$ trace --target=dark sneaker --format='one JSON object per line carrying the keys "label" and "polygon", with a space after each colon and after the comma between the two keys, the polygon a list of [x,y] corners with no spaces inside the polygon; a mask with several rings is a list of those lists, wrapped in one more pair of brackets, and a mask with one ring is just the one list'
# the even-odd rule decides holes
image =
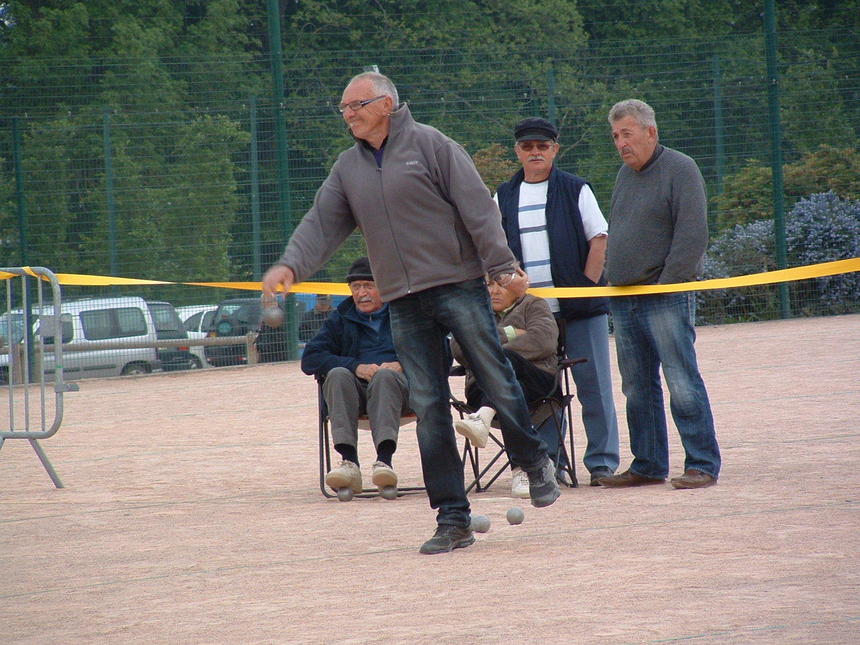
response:
{"label": "dark sneaker", "polygon": [[559,486],[556,480],[556,470],[553,461],[547,457],[539,469],[535,471],[528,472],[529,486],[529,491],[532,505],[536,507],[543,507],[551,505],[560,495],[560,491]]}
{"label": "dark sneaker", "polygon": [[569,488],[574,488],[578,486],[572,479],[567,469],[563,467],[559,467],[556,471],[556,479],[560,486],[563,486]]}
{"label": "dark sneaker", "polygon": [[665,483],[665,478],[658,478],[646,477],[633,472],[629,469],[622,473],[600,478],[598,482],[601,486],[613,488],[628,487],[635,487],[649,485],[656,485]]}
{"label": "dark sneaker", "polygon": [[594,469],[590,474],[590,486],[596,487],[601,485],[600,480],[604,478],[613,476],[613,472],[610,468],[601,466]]}
{"label": "dark sneaker", "polygon": [[434,536],[420,547],[420,553],[425,554],[433,554],[446,553],[458,548],[464,548],[474,543],[475,539],[471,529],[448,524],[438,525]]}

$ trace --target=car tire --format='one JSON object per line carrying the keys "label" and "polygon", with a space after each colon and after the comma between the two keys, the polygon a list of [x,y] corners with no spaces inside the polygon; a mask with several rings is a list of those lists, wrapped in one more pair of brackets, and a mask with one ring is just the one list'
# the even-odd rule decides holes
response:
{"label": "car tire", "polygon": [[142,363],[132,363],[125,366],[122,371],[121,374],[125,376],[133,375],[137,375],[148,374],[152,371],[150,366],[146,364]]}

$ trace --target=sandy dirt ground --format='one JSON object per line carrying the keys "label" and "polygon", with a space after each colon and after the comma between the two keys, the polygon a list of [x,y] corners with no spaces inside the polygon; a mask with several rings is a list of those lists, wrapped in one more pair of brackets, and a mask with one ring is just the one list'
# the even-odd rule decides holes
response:
{"label": "sandy dirt ground", "polygon": [[[318,486],[316,384],[292,363],[79,382],[81,391],[65,394],[66,414],[58,434],[42,443],[66,488],[55,489],[27,441],[7,440],[0,451],[0,644],[177,643],[731,643],[860,643],[860,315],[699,328],[697,349],[717,423],[724,465],[718,486],[696,491],[676,491],[668,485],[616,490],[587,487],[566,490],[552,507],[537,510],[509,498],[509,473],[487,491],[470,495],[474,513],[489,515],[493,527],[471,547],[440,556],[421,556],[416,549],[433,533],[434,515],[422,493],[387,501],[377,497],[343,502],[323,497]],[[403,485],[421,484],[414,426],[404,428],[395,461]],[[622,470],[630,462],[623,398],[615,371],[616,404],[622,436]],[[673,475],[682,471],[683,453],[673,426],[670,445]],[[579,478],[588,483],[580,452],[585,441],[580,422],[575,429]],[[524,506],[525,523],[508,526],[504,513],[513,505]],[[362,463],[369,480],[369,435],[363,434]],[[0,423],[8,417],[9,399],[0,400]]]}

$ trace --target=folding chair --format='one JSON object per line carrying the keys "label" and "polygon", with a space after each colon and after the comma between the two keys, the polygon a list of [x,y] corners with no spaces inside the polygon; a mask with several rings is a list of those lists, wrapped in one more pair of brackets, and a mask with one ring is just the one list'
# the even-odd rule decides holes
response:
{"label": "folding chair", "polygon": [[[569,475],[573,487],[578,487],[574,461],[575,457],[571,402],[574,396],[570,387],[572,377],[570,371],[574,365],[586,362],[585,358],[568,359],[564,356],[563,343],[559,344],[558,371],[555,386],[552,392],[537,400],[529,403],[529,413],[534,428],[539,428],[545,424],[551,424],[558,437],[558,451],[555,462],[556,468],[560,467]],[[491,431],[488,438],[496,445],[489,448],[480,449],[465,438],[462,456],[464,464],[468,461],[474,478],[467,488],[467,494],[474,488],[478,493],[487,490],[504,472],[511,465],[500,435]],[[451,404],[461,418],[475,411],[464,402],[458,400],[452,395]],[[481,450],[489,450],[492,456],[486,463],[482,463]],[[452,369],[452,375],[461,375],[465,372],[460,365]],[[568,431],[569,451],[565,444],[564,435],[566,426]],[[497,468],[487,482],[483,480],[493,468]],[[498,421],[494,420],[491,427],[498,430]]]}
{"label": "folding chair", "polygon": [[[323,391],[324,377],[317,376],[318,394],[319,428],[319,483],[322,494],[327,498],[337,497],[336,493],[327,489],[325,482],[325,476],[332,468],[332,451],[330,427],[330,421]],[[424,486],[397,486],[398,495],[425,491]],[[379,496],[379,492],[376,487],[362,489],[361,493],[354,495],[358,497],[370,497]],[[367,415],[360,415],[358,426],[360,430],[370,430],[370,423]],[[400,427],[416,421],[415,413],[411,413],[400,418]]]}

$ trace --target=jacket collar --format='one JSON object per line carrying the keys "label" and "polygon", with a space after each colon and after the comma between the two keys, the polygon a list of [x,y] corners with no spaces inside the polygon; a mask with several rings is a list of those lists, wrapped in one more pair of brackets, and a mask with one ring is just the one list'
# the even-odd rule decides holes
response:
{"label": "jacket collar", "polygon": [[[408,106],[407,102],[402,102],[395,111],[390,114],[390,126],[389,133],[382,145],[383,149],[390,140],[395,138],[401,132],[409,128],[415,123]],[[369,150],[374,151],[373,147],[365,140],[354,137],[357,143]]]}

